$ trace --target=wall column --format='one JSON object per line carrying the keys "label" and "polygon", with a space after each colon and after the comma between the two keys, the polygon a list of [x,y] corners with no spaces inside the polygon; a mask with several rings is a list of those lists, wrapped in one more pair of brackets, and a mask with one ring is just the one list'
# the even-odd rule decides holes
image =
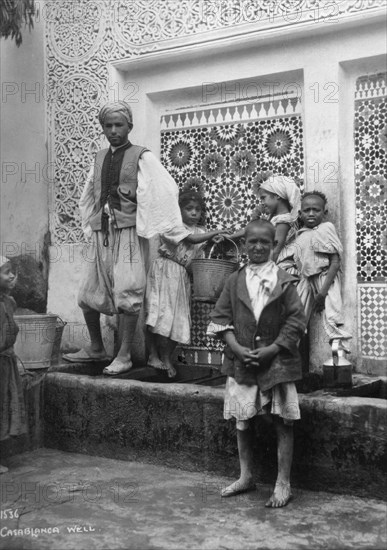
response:
{"label": "wall column", "polygon": [[[308,64],[304,71],[304,120],[305,138],[304,142],[305,154],[305,190],[310,191],[315,189],[321,191],[327,196],[328,204],[328,212],[327,221],[331,221],[335,226],[343,242],[343,236],[340,230],[340,186],[341,188],[339,165],[339,65],[337,61],[331,59],[328,63]],[[309,333],[310,345],[310,371],[321,371],[323,363],[330,357],[331,351],[326,334],[321,321],[321,315],[317,314],[312,316]]]}

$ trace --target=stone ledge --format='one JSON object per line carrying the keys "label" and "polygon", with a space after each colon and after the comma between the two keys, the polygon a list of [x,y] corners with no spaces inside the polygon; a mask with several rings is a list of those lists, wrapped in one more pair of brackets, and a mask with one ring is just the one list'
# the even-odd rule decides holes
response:
{"label": "stone ledge", "polygon": [[[63,450],[126,460],[138,460],[196,471],[211,471],[230,476],[239,475],[234,422],[223,420],[223,389],[200,387],[193,385],[145,383],[133,380],[116,380],[56,372],[47,374],[45,381],[45,446]],[[302,420],[295,425],[295,450],[292,480],[300,487],[381,498],[385,498],[386,492],[385,474],[387,469],[386,426],[387,401],[381,399],[316,395],[300,395]],[[255,447],[257,478],[260,482],[273,482],[275,478],[276,443],[274,433],[262,419],[258,417],[255,434]]]}

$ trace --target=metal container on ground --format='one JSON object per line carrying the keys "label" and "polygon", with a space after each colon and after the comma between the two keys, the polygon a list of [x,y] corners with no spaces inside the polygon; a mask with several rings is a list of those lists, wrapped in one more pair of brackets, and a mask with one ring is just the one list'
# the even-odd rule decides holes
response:
{"label": "metal container on ground", "polygon": [[57,315],[49,314],[35,314],[33,315],[15,315],[14,319],[19,328],[19,332],[14,347],[16,355],[20,358],[26,369],[42,369],[51,367],[51,359],[53,346],[55,341],[57,320]]}
{"label": "metal container on ground", "polygon": [[345,355],[347,351],[344,347],[339,339],[334,339],[332,342],[332,357],[323,364],[323,384],[324,388],[352,388],[352,365]]}

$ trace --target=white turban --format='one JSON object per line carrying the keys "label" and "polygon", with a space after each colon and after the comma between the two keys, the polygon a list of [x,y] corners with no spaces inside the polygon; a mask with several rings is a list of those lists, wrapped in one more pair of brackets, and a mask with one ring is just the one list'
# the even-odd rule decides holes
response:
{"label": "white turban", "polygon": [[0,268],[7,263],[11,261],[7,258],[3,256],[0,256]]}
{"label": "white turban", "polygon": [[293,178],[287,176],[277,175],[273,175],[261,184],[260,188],[279,196],[279,197],[288,201],[291,208],[291,216],[296,220],[298,216],[301,205],[301,196],[300,191]]}
{"label": "white turban", "polygon": [[103,126],[106,116],[113,113],[118,113],[124,116],[128,123],[131,130],[133,127],[133,118],[132,111],[130,105],[123,101],[118,101],[116,102],[110,102],[105,104],[101,109],[99,113],[99,123]]}

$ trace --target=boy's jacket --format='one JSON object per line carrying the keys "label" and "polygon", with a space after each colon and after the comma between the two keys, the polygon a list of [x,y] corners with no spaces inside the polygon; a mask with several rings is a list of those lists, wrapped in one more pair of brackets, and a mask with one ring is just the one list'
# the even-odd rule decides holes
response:
{"label": "boy's jacket", "polygon": [[302,304],[293,283],[297,280],[279,267],[277,283],[264,307],[258,322],[256,323],[246,283],[245,267],[243,267],[229,277],[210,317],[214,323],[222,325],[232,325],[235,330],[235,337],[239,344],[250,349],[256,348],[256,337],[260,336],[259,347],[274,343],[280,346],[280,351],[268,365],[261,362],[260,367],[247,367],[239,359],[235,357],[228,345],[225,349],[225,357],[221,372],[235,378],[239,384],[253,385],[257,383],[261,391],[266,391],[278,383],[293,382],[302,378],[301,358],[298,349],[298,343],[306,328],[306,321]]}

